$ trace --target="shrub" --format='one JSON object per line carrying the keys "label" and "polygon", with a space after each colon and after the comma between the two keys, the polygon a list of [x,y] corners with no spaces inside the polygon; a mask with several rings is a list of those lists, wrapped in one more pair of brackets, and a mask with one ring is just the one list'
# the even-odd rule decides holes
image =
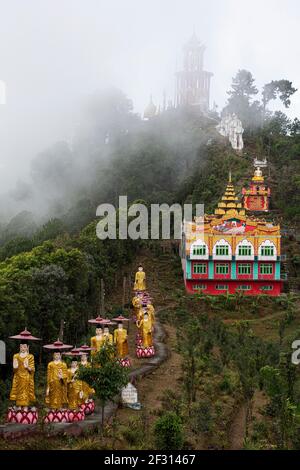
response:
{"label": "shrub", "polygon": [[212,409],[210,401],[203,401],[193,406],[192,411],[191,425],[192,429],[195,433],[201,432],[206,433],[211,431],[212,425]]}
{"label": "shrub", "polygon": [[172,412],[167,412],[157,419],[154,427],[155,441],[156,448],[159,450],[178,450],[182,449],[183,443],[183,434],[182,423],[180,417],[176,413]]}

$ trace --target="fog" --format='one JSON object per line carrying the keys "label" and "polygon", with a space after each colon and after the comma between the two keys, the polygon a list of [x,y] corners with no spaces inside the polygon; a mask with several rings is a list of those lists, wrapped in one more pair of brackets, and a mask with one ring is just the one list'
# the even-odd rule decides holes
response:
{"label": "fog", "polygon": [[[214,73],[211,91],[211,106],[215,101],[220,111],[226,102],[226,93],[237,70],[244,68],[252,72],[259,87],[273,79],[285,78],[291,80],[296,88],[300,89],[300,42],[298,36],[300,10],[299,1],[257,0],[247,1],[233,0],[150,0],[112,0],[108,1],[100,0],[0,0],[0,79],[6,83],[6,103],[0,106],[0,177],[1,193],[12,190],[16,184],[26,192],[28,188],[25,183],[30,181],[30,162],[41,152],[58,141],[70,142],[82,119],[81,111],[84,102],[94,91],[113,86],[121,89],[131,98],[136,112],[142,113],[152,93],[154,104],[162,104],[164,90],[169,100],[174,98],[174,71],[180,68],[182,47],[194,31],[206,45],[205,69]],[[300,92],[292,96],[292,106],[286,112],[291,117],[300,116]]]}

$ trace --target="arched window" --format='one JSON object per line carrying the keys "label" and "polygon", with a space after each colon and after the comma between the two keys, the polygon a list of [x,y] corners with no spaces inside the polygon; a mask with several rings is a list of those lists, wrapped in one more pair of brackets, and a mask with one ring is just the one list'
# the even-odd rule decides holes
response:
{"label": "arched window", "polygon": [[268,240],[264,240],[259,247],[258,254],[259,259],[266,260],[276,260],[277,256],[277,250],[275,245],[273,241]]}
{"label": "arched window", "polygon": [[236,258],[237,260],[241,259],[246,260],[253,260],[254,258],[254,248],[252,244],[249,240],[245,239],[238,243],[238,244],[236,248],[236,254],[235,252]]}
{"label": "arched window", "polygon": [[208,245],[202,240],[197,240],[191,245],[190,250],[190,258],[193,259],[207,259],[209,258],[209,254]]}
{"label": "arched window", "polygon": [[226,239],[221,239],[216,242],[213,248],[213,257],[214,259],[227,260],[232,258],[232,250],[231,246],[228,241],[224,240]]}

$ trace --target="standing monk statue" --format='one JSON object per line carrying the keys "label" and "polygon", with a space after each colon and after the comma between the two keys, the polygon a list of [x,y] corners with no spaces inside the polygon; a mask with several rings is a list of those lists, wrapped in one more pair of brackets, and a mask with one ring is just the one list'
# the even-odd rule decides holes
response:
{"label": "standing monk statue", "polygon": [[35,370],[34,357],[33,355],[29,353],[29,348],[28,344],[20,344],[20,348],[19,353],[13,355],[13,373],[14,371],[12,386],[10,394],[10,400],[15,401],[17,406],[27,407],[35,401],[34,380],[34,374]]}
{"label": "standing monk statue", "polygon": [[13,376],[12,385],[10,393],[10,400],[16,402],[14,406],[9,407],[7,415],[7,421],[11,423],[30,424],[36,424],[38,417],[38,411],[36,407],[32,406],[36,399],[35,396],[34,382],[35,364],[33,354],[29,354],[29,341],[40,341],[40,339],[33,336],[25,327],[25,330],[18,334],[10,337],[12,339],[19,341],[19,352],[13,355]]}
{"label": "standing monk statue", "polygon": [[143,269],[142,265],[139,265],[138,270],[135,275],[135,279],[134,288],[135,291],[145,291],[146,289],[146,275]]}
{"label": "standing monk statue", "polygon": [[49,362],[47,372],[47,383],[46,398],[45,402],[52,409],[61,409],[68,403],[67,392],[67,385],[68,371],[66,363],[62,361],[60,352],[54,352],[53,357],[53,361]]}

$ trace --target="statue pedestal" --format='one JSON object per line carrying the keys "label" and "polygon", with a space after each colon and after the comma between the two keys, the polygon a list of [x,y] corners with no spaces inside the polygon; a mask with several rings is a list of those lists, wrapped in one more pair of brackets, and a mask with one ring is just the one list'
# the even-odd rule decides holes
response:
{"label": "statue pedestal", "polygon": [[83,411],[85,415],[90,415],[94,413],[95,409],[95,404],[93,399],[90,399],[83,403],[80,408],[82,412]]}
{"label": "statue pedestal", "polygon": [[138,332],[136,335],[136,341],[135,339],[136,345],[137,346],[141,346],[142,344],[142,338],[140,334]]}
{"label": "statue pedestal", "polygon": [[118,359],[119,364],[123,367],[131,367],[131,362],[129,358],[121,358],[123,359]]}
{"label": "statue pedestal", "polygon": [[68,410],[68,422],[71,423],[75,422],[82,421],[85,419],[85,412],[80,408],[78,409],[72,410]]}
{"label": "statue pedestal", "polygon": [[9,407],[8,410],[6,420],[8,423],[29,424],[36,424],[38,420],[38,410],[34,407]]}
{"label": "statue pedestal", "polygon": [[68,422],[68,411],[70,410],[65,409],[57,410],[53,409],[49,409],[44,419],[44,423],[46,424],[53,423],[59,423]]}
{"label": "statue pedestal", "polygon": [[139,358],[146,358],[153,357],[155,354],[155,350],[154,346],[149,346],[151,347],[144,348],[140,346],[139,345],[136,349],[136,356]]}

